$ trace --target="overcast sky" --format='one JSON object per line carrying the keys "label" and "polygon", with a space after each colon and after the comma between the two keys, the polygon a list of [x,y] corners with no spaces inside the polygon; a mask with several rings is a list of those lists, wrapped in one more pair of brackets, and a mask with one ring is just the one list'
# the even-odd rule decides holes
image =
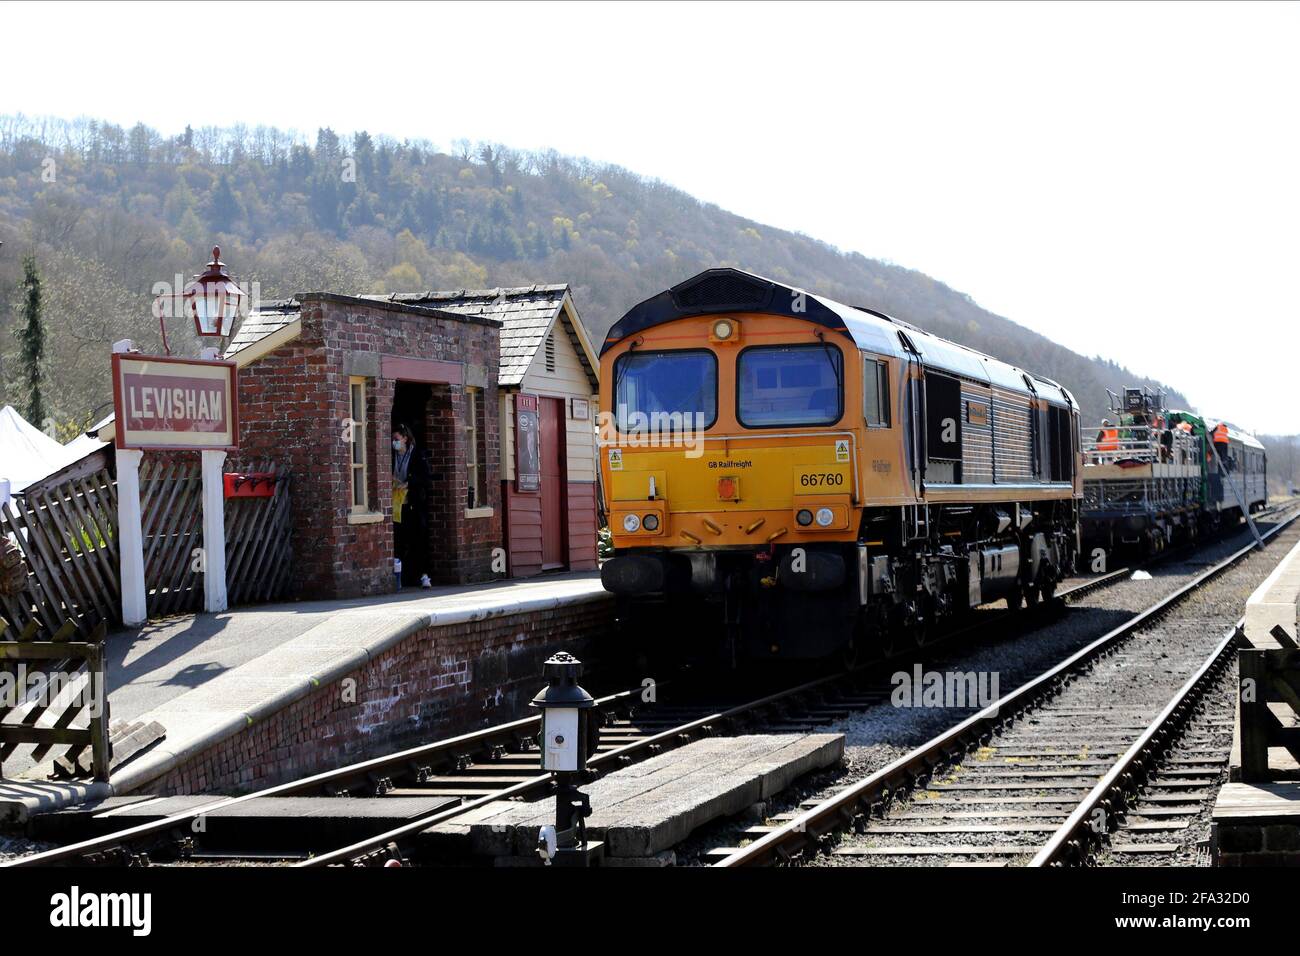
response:
{"label": "overcast sky", "polygon": [[591,157],[664,180],[736,213],[927,272],[995,311],[1086,354],[1100,354],[1176,385],[1202,410],[1263,432],[1300,432],[1296,275],[1300,216],[1300,5],[1279,3],[1031,4],[546,4],[210,3],[0,5],[6,48],[0,60],[0,112],[102,117],[127,125],[139,120],[170,134],[190,125],[259,124],[425,138],[444,146],[462,137]]}

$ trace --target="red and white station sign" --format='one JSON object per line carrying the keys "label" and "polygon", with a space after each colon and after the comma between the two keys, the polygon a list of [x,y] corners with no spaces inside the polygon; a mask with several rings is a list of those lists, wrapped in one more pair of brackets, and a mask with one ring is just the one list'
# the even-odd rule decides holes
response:
{"label": "red and white station sign", "polygon": [[234,362],[190,359],[119,353],[112,356],[112,364],[116,428],[116,447],[130,449],[236,450],[238,444],[238,423],[236,367]]}

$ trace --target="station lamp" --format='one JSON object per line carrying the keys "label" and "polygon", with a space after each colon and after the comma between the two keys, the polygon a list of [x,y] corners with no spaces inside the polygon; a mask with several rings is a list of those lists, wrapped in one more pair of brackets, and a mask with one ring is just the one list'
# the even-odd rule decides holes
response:
{"label": "station lamp", "polygon": [[[193,320],[196,332],[200,337],[219,338],[230,335],[246,296],[227,272],[220,256],[220,246],[213,246],[212,258],[204,272],[193,277],[180,293],[159,296],[155,304],[155,311],[162,327],[163,318],[172,311],[163,304],[165,300],[180,300],[182,312]],[[163,344],[169,355],[165,327],[162,328]]]}
{"label": "station lamp", "polygon": [[595,753],[599,732],[593,721],[595,701],[577,682],[582,670],[581,662],[566,652],[558,652],[543,663],[547,685],[531,700],[531,706],[540,709],[542,726],[540,737],[542,768],[554,774],[556,797],[556,823],[540,829],[538,852],[547,864],[587,866],[603,852],[601,844],[586,841],[585,819],[591,812],[589,797],[578,789],[590,754]]}
{"label": "station lamp", "polygon": [[233,330],[234,321],[246,296],[226,271],[225,265],[220,259],[220,246],[214,246],[206,271],[194,277],[182,293],[187,313],[193,318],[197,334],[201,336],[216,337],[228,336]]}

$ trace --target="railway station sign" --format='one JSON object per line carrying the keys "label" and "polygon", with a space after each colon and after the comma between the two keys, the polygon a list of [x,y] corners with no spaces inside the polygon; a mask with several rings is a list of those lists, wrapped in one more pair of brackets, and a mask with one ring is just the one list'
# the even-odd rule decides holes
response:
{"label": "railway station sign", "polygon": [[235,362],[143,355],[133,353],[114,353],[112,357],[112,367],[117,449],[215,450],[232,451],[238,447],[237,373]]}

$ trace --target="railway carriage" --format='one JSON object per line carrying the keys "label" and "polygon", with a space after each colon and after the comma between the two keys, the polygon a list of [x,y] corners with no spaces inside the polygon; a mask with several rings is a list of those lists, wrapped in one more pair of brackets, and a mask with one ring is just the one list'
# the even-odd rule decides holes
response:
{"label": "railway carriage", "polygon": [[602,484],[615,554],[601,567],[604,586],[637,608],[634,621],[659,621],[663,638],[701,620],[735,657],[817,657],[871,647],[888,651],[927,639],[936,621],[997,599],[1016,607],[1050,593],[1075,564],[1081,483],[1077,405],[1064,387],[869,309],[856,308],[736,269],[708,270],[636,306],[612,326],[601,353]]}
{"label": "railway carriage", "polygon": [[1189,542],[1241,520],[1242,514],[1256,512],[1267,505],[1267,463],[1265,449],[1254,437],[1232,426],[1185,411],[1166,409],[1162,393],[1138,388],[1125,388],[1122,397],[1111,395],[1115,422],[1106,421],[1084,439],[1084,501],[1080,520],[1084,548],[1112,553],[1158,553],[1173,544]]}

